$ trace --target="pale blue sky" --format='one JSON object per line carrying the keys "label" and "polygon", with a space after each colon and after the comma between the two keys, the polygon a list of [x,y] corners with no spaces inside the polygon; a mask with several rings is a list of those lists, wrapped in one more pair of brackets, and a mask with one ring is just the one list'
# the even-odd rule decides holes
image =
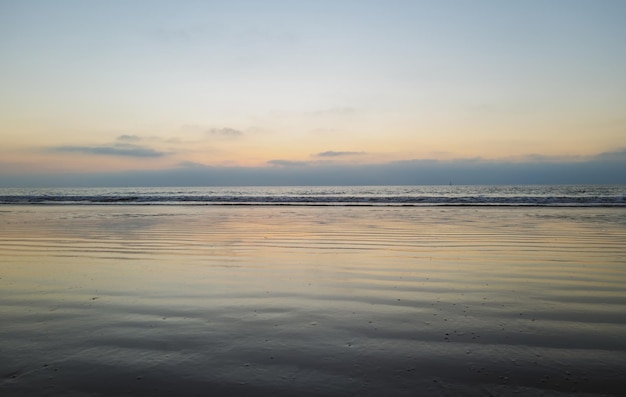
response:
{"label": "pale blue sky", "polygon": [[[178,1],[0,1],[0,86],[1,175],[107,171],[169,170],[191,165],[217,167],[279,167],[287,164],[365,166],[401,161],[431,159],[443,162],[471,159],[514,163],[595,161],[602,152],[622,152],[626,145],[626,2],[618,1]],[[342,154],[329,158],[318,154],[330,151]]]}

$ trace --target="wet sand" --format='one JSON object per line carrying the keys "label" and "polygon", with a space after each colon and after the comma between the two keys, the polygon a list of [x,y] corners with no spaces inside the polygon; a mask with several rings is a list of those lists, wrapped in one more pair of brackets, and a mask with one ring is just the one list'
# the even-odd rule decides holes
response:
{"label": "wet sand", "polygon": [[0,216],[0,396],[201,396],[212,395],[275,396],[602,395],[621,395],[626,388],[626,210],[618,208],[348,207],[210,206],[1,206]]}

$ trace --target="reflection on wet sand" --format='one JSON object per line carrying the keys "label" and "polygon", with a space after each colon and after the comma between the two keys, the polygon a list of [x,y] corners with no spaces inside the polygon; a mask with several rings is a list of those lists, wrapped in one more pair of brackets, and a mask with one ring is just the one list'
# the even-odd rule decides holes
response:
{"label": "reflection on wet sand", "polygon": [[182,206],[5,206],[0,213],[0,347],[0,394],[9,395],[233,395],[398,395],[619,394],[625,385],[621,375],[626,371],[626,289],[626,214],[622,209],[548,208],[256,207]]}

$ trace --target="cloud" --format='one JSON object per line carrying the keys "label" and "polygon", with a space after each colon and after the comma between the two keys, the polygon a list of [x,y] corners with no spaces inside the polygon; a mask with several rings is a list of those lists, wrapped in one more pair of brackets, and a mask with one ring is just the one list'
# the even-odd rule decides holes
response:
{"label": "cloud", "polygon": [[123,134],[125,135],[121,135],[116,138],[119,141],[132,142],[136,142],[141,140],[141,138],[139,136],[135,135],[129,135]]}
{"label": "cloud", "polygon": [[534,154],[530,154],[519,156],[510,157],[511,160],[519,162],[561,162],[559,163],[568,162],[573,162],[577,161],[586,160],[587,158],[577,155],[562,155],[558,156],[533,153]]}
{"label": "cloud", "polygon": [[615,160],[622,161],[626,160],[626,148],[618,150],[615,151],[601,153],[596,156],[596,159],[605,160]]}
{"label": "cloud", "polygon": [[593,155],[562,155],[558,156],[537,154],[529,154],[510,158],[510,160],[520,163],[538,163],[545,162],[564,163],[604,161],[626,161],[626,148],[622,148]]}
{"label": "cloud", "polygon": [[231,128],[213,128],[208,131],[209,134],[214,135],[226,137],[240,137],[244,135],[242,131]]}
{"label": "cloud", "polygon": [[206,167],[206,165],[199,163],[191,161],[183,161],[178,163],[178,166],[188,168],[195,168]]}
{"label": "cloud", "polygon": [[310,164],[309,162],[305,161],[299,161],[283,160],[277,159],[275,160],[271,160],[266,163],[270,165],[285,166],[291,167],[292,166],[306,166]]}
{"label": "cloud", "polygon": [[163,157],[168,153],[155,150],[154,149],[142,146],[130,144],[114,144],[107,146],[61,146],[50,149],[55,152],[78,153],[97,155],[133,157],[145,158],[152,157]]}
{"label": "cloud", "polygon": [[367,152],[349,151],[326,151],[317,154],[314,156],[323,157],[335,157],[346,156],[365,155],[366,153]]}

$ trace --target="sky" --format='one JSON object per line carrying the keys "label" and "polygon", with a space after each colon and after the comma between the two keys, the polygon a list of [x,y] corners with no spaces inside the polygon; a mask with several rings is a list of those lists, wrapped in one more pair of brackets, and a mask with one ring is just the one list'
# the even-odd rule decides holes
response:
{"label": "sky", "polygon": [[626,2],[621,0],[433,1],[369,0],[95,1],[38,1],[0,0],[0,186],[124,186],[223,185],[523,183],[626,183]]}

